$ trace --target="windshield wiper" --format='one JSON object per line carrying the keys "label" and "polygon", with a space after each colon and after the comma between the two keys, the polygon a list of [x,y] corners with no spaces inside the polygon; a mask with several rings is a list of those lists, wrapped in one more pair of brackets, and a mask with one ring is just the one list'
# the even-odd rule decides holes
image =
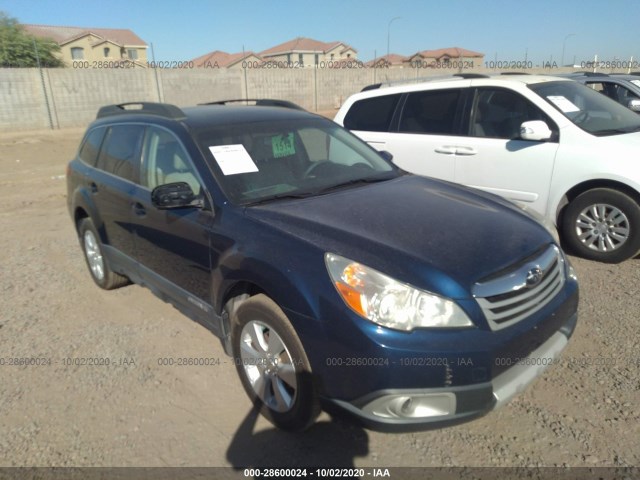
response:
{"label": "windshield wiper", "polygon": [[287,193],[283,193],[270,196],[251,202],[245,203],[244,206],[253,206],[278,200],[287,199],[297,199],[306,198],[327,193],[354,185],[374,183],[389,180],[395,178],[398,176],[396,172],[388,172],[392,174],[385,173],[384,175],[372,177],[352,179],[347,181],[332,185],[323,188],[306,191]]}
{"label": "windshield wiper", "polygon": [[315,191],[304,191],[306,192],[292,193],[286,193],[278,194],[270,196],[251,202],[245,203],[244,206],[253,206],[277,200],[286,199],[296,199],[307,198],[315,195],[318,193]]}
{"label": "windshield wiper", "polygon": [[353,179],[323,188],[316,191],[317,194],[322,194],[341,189],[350,186],[361,184],[366,184],[380,182],[392,179],[397,178],[397,174],[391,174],[393,175],[386,174],[379,176]]}

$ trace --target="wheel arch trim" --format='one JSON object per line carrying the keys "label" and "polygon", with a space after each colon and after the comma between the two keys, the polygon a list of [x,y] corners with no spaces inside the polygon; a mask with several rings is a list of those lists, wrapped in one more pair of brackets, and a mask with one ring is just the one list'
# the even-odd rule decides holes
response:
{"label": "wheel arch trim", "polygon": [[605,178],[597,178],[585,180],[568,189],[559,199],[554,202],[555,208],[554,218],[553,219],[556,225],[560,226],[565,207],[578,196],[590,190],[601,188],[606,188],[618,191],[628,196],[640,206],[640,191],[627,183],[623,179]]}
{"label": "wheel arch trim", "polygon": [[104,244],[108,244],[104,228],[102,218],[92,199],[89,190],[82,188],[77,188],[73,194],[72,209],[74,224],[77,230],[81,219],[88,218],[92,221],[100,237],[99,240]]}

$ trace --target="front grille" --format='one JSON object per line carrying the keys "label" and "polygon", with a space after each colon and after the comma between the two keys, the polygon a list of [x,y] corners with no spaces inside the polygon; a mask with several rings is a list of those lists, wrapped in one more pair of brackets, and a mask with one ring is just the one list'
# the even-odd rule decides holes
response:
{"label": "front grille", "polygon": [[484,313],[490,326],[494,330],[505,328],[535,313],[551,301],[563,287],[565,280],[565,274],[564,259],[558,247],[552,245],[537,257],[521,262],[510,270],[503,271],[501,276],[491,275],[489,280],[477,282],[473,288],[473,294]]}

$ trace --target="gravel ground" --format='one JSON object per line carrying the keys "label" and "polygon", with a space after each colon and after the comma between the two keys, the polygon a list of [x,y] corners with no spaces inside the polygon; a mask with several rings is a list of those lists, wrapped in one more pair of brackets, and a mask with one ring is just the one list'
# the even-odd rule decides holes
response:
{"label": "gravel ground", "polygon": [[[506,407],[473,422],[442,430],[403,434],[376,433],[335,421],[324,413],[311,431],[296,435],[275,431],[265,420],[255,417],[234,369],[215,337],[143,288],[134,285],[112,292],[101,291],[91,281],[66,209],[65,166],[76,150],[82,130],[0,134],[0,185],[4,207],[0,213],[0,357],[6,359],[0,367],[0,466],[278,466],[311,465],[373,467],[475,466],[494,467],[560,466],[609,467],[640,466],[640,335],[640,259],[635,259],[620,265],[608,265],[572,258],[581,282],[580,323],[561,361]],[[221,360],[218,366],[159,366],[158,358],[201,357]],[[66,358],[109,358],[110,365],[80,366],[67,364]],[[8,365],[12,358],[41,358],[45,365]]]}

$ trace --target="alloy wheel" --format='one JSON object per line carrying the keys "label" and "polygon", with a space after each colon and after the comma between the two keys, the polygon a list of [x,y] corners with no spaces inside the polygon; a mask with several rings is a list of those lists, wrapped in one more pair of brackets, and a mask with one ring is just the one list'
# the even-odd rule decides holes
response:
{"label": "alloy wheel", "polygon": [[84,248],[88,263],[92,273],[97,280],[99,281],[103,280],[105,274],[103,258],[96,237],[90,229],[84,232]]}
{"label": "alloy wheel", "polygon": [[277,412],[287,412],[292,408],[296,400],[297,390],[297,382],[294,361],[286,345],[276,331],[260,321],[248,321],[242,330],[240,341],[240,358],[245,373],[254,392],[266,406]]}
{"label": "alloy wheel", "polygon": [[628,218],[623,211],[616,207],[608,204],[598,203],[589,206],[581,211],[576,220],[575,226],[577,235],[580,241],[590,249],[600,252],[609,252],[618,249],[628,240],[630,233],[630,226]]}

